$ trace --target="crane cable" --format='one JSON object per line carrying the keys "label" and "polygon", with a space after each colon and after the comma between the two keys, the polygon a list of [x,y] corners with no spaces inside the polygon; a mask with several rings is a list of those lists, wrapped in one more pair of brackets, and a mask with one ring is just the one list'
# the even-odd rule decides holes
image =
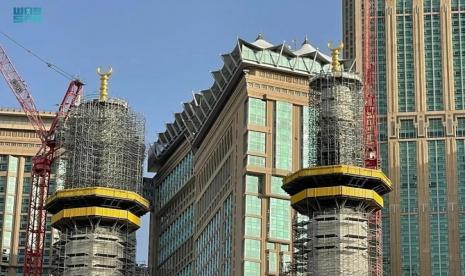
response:
{"label": "crane cable", "polygon": [[31,50],[27,48],[20,43],[4,32],[0,30],[0,34],[4,36],[9,40],[30,54],[43,63],[48,67],[67,79],[72,80],[76,79],[76,77],[54,64],[50,62],[49,62],[38,55]]}

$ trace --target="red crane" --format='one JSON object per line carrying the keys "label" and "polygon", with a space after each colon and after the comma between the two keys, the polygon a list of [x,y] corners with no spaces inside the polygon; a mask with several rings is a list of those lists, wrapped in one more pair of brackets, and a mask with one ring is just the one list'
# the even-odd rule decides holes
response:
{"label": "red crane", "polygon": [[[377,60],[378,56],[377,49],[377,1],[371,0],[363,0],[363,66],[364,88],[364,103],[363,126],[364,158],[364,167],[372,169],[379,169],[379,155],[378,132],[376,91],[377,79]],[[370,228],[374,233],[372,240],[370,240],[372,256],[371,271],[371,276],[383,276],[382,229],[382,216],[381,211],[377,211],[370,217]]]}
{"label": "red crane", "polygon": [[55,139],[55,132],[59,122],[65,122],[68,117],[69,112],[82,92],[84,84],[80,81],[75,79],[71,81],[63,99],[49,129],[47,130],[36,106],[32,96],[26,84],[17,72],[4,50],[0,44],[0,70],[8,85],[12,91],[35,130],[41,140],[42,146],[32,161],[30,203],[28,215],[28,220],[24,270],[24,275],[31,275],[38,276],[42,275],[46,220],[45,202],[47,197],[52,165],[59,155],[60,144]]}
{"label": "red crane", "polygon": [[377,114],[376,101],[376,96],[375,92],[376,86],[376,72],[377,56],[376,35],[377,31],[376,16],[376,2],[372,0],[364,0],[364,21],[363,60],[364,92],[364,118],[363,122],[364,138],[364,165],[366,168],[379,169],[378,146]]}

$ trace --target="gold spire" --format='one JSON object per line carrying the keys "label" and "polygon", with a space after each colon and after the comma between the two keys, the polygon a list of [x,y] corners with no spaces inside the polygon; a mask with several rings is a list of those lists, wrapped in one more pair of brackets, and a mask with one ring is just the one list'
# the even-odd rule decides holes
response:
{"label": "gold spire", "polygon": [[332,64],[331,62],[332,68],[332,72],[338,72],[342,71],[341,65],[339,61],[339,54],[342,49],[343,49],[344,45],[341,41],[339,45],[340,46],[333,48],[332,46],[332,42],[328,42],[328,47],[331,51],[332,59]]}
{"label": "gold spire", "polygon": [[106,101],[108,98],[108,80],[112,73],[112,69],[110,65],[108,72],[103,73],[100,71],[100,67],[97,68],[97,73],[100,77],[100,95],[99,100],[102,101]]}

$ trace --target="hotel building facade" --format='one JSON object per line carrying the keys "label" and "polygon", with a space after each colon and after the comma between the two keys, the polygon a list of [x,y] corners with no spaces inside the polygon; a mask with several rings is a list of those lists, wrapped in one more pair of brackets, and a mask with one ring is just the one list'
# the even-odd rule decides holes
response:
{"label": "hotel building facade", "polygon": [[292,220],[294,214],[291,208],[288,195],[281,189],[283,176],[307,166],[309,148],[307,133],[309,76],[329,68],[330,57],[318,52],[306,39],[299,49],[292,49],[287,45],[272,45],[260,36],[253,42],[239,39],[232,52],[222,55],[224,65],[222,69],[213,72],[214,82],[211,88],[195,94],[193,100],[183,104],[183,111],[174,114],[174,122],[168,123],[149,150],[148,170],[157,174],[152,180],[146,181],[145,189],[152,202],[150,230],[149,265],[152,275],[258,275],[278,275],[291,258]]}
{"label": "hotel building facade", "polygon": [[[393,191],[386,199],[387,206],[383,211],[384,237],[384,275],[465,275],[465,66],[465,0],[374,0],[377,11],[377,92],[382,169],[394,183]],[[344,0],[342,5],[345,58],[356,59],[357,68],[362,71],[363,21],[361,14],[363,0]]]}

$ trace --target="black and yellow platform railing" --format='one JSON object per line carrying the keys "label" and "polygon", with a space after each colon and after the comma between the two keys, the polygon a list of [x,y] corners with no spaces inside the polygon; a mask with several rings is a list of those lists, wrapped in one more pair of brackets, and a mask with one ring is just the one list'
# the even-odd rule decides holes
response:
{"label": "black and yellow platform railing", "polygon": [[132,191],[103,187],[87,187],[81,188],[66,189],[58,191],[52,196],[47,199],[46,206],[47,211],[52,214],[51,223],[55,228],[60,229],[67,226],[70,222],[77,223],[81,222],[85,223],[90,219],[98,218],[101,223],[120,223],[127,226],[130,230],[136,230],[141,226],[140,217],[149,211],[149,202],[140,195]]}

